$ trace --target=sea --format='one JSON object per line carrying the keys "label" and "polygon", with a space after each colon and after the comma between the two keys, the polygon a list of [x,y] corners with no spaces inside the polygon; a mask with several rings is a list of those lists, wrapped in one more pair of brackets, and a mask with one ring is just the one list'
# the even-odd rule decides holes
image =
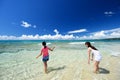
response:
{"label": "sea", "polygon": [[[40,76],[42,76],[44,72],[42,60],[42,57],[41,57],[37,59],[36,60],[36,56],[39,54],[42,47],[42,44],[43,40],[0,40],[0,80],[35,80],[35,77],[39,75]],[[100,51],[102,55],[120,56],[120,40],[45,40],[47,44],[47,46],[51,48],[54,47],[55,47],[55,50],[48,53],[50,54],[49,66],[54,66],[63,68],[72,61],[79,60],[87,59],[87,49],[85,45],[85,42],[88,41]]]}

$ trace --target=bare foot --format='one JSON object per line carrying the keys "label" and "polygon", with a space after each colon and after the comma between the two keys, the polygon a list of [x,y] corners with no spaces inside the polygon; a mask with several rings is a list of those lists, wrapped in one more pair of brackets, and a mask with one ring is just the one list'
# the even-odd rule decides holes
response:
{"label": "bare foot", "polygon": [[45,70],[45,74],[48,74],[47,70],[46,72]]}
{"label": "bare foot", "polygon": [[97,71],[93,71],[93,73],[98,74],[98,72]]}

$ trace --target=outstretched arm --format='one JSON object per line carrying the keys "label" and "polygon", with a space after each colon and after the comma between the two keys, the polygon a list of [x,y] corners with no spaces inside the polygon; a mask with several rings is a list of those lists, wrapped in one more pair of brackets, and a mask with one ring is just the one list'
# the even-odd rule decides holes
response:
{"label": "outstretched arm", "polygon": [[51,51],[53,51],[55,47],[51,48],[48,49]]}
{"label": "outstretched arm", "polygon": [[38,58],[42,55],[42,51],[36,58],[36,59]]}

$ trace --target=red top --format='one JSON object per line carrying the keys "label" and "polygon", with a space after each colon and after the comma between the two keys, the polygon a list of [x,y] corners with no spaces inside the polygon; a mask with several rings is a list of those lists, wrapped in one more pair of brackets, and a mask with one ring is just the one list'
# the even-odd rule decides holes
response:
{"label": "red top", "polygon": [[41,53],[42,51],[43,57],[45,57],[49,55],[48,51],[49,49],[46,45],[46,48],[42,48]]}

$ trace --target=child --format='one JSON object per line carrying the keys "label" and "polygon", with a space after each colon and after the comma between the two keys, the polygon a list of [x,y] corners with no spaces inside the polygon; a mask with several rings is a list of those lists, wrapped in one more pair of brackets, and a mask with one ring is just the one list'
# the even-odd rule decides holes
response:
{"label": "child", "polygon": [[88,46],[88,64],[90,64],[90,53],[92,53],[92,59],[91,59],[92,61],[94,56],[94,62],[95,60],[94,66],[95,68],[94,73],[97,73],[99,70],[99,64],[102,58],[102,57],[99,51],[98,52],[98,48],[97,50],[94,46],[92,46],[90,42],[86,42],[85,44],[87,48]]}
{"label": "child", "polygon": [[42,48],[40,53],[36,58],[40,57],[42,55],[43,56],[42,60],[44,64],[44,68],[46,74],[47,72],[47,62],[49,59],[49,55],[48,50],[53,51],[55,47],[51,48],[50,48],[46,46],[46,42],[42,42],[43,48]]}

